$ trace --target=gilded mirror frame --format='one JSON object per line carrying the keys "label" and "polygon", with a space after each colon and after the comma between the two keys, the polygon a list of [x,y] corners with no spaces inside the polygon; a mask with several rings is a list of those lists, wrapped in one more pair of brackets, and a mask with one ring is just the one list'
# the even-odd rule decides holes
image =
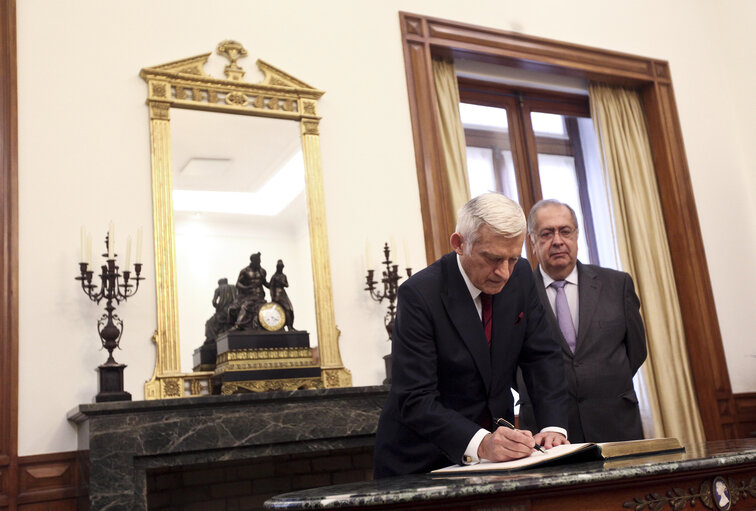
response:
{"label": "gilded mirror frame", "polygon": [[[305,179],[319,353],[323,387],[351,387],[351,374],[343,365],[338,344],[339,332],[335,323],[322,176],[317,103],[323,92],[260,60],[255,63],[264,76],[262,83],[253,84],[242,81],[245,72],[236,61],[248,54],[242,45],[234,41],[224,41],[218,45],[217,52],[231,62],[225,68],[225,78],[213,78],[203,71],[211,52],[140,70],[140,75],[147,83],[150,126],[157,311],[157,329],[153,337],[156,348],[156,363],[152,377],[145,384],[145,399],[176,398],[209,394],[211,371],[182,373],[180,365],[180,349],[173,199],[172,198],[173,178],[170,121],[172,107],[241,115],[272,117],[299,122],[305,169]],[[260,390],[279,390],[274,385]]]}

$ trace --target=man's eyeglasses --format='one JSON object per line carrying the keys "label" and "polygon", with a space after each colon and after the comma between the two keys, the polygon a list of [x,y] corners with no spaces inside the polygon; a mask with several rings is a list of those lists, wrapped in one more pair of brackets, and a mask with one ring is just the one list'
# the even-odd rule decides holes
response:
{"label": "man's eyeglasses", "polygon": [[561,238],[566,239],[572,239],[577,233],[577,229],[569,226],[564,226],[557,229],[545,229],[536,234],[539,241],[544,242],[551,242],[554,238],[557,232]]}

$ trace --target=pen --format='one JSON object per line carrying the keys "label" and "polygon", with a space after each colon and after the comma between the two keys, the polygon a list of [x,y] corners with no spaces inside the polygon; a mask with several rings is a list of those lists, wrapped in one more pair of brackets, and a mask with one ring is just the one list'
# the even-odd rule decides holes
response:
{"label": "pen", "polygon": [[[516,430],[515,426],[508,421],[502,418],[498,418],[494,421],[498,426],[502,426],[513,430]],[[542,453],[546,453],[545,449],[543,447],[536,443],[535,445],[535,449]]]}

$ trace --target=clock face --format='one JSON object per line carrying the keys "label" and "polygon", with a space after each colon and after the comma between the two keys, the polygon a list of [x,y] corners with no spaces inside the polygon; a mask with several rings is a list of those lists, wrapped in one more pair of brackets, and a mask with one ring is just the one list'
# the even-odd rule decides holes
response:
{"label": "clock face", "polygon": [[281,306],[276,303],[266,303],[260,308],[258,316],[261,326],[269,331],[276,331],[282,328],[285,323],[285,312]]}

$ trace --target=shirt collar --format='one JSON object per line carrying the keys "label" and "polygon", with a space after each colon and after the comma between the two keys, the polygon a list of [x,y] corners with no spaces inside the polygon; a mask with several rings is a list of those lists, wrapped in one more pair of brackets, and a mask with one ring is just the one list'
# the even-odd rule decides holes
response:
{"label": "shirt collar", "polygon": [[473,300],[477,300],[482,291],[475,287],[470,280],[461,264],[459,254],[456,254],[456,258],[459,269],[464,281],[471,296]]}
{"label": "shirt collar", "polygon": [[[578,278],[577,263],[571,272],[564,280],[571,284],[578,285]],[[543,278],[544,286],[546,289],[556,280],[552,278],[546,273],[541,265],[539,265],[539,269]]]}

